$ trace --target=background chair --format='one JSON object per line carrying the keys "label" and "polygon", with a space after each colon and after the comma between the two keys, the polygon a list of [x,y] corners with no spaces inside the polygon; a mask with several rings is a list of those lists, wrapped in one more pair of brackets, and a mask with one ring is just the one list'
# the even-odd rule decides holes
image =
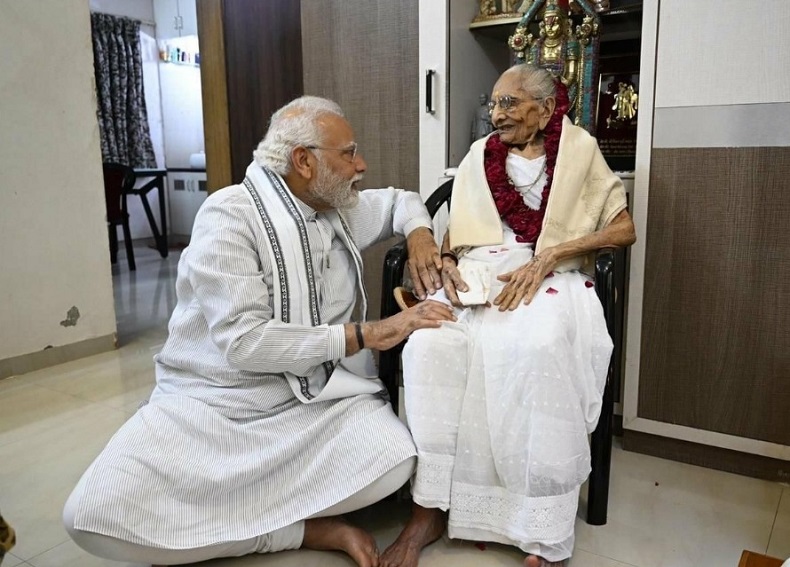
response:
{"label": "background chair", "polygon": [[113,264],[117,262],[118,243],[117,232],[118,224],[122,227],[129,269],[132,271],[136,270],[129,221],[129,216],[127,206],[127,194],[133,188],[135,180],[135,173],[131,167],[116,163],[103,163],[103,170],[107,219],[110,244],[111,260]]}
{"label": "background chair", "polygon": [[[609,367],[603,398],[603,405],[598,425],[591,437],[591,472],[588,482],[587,523],[593,525],[606,524],[607,516],[612,438],[612,425],[614,400],[613,387],[613,361],[620,358],[620,343],[616,341]],[[394,298],[394,289],[402,284],[407,255],[406,245],[403,241],[390,248],[384,259],[381,310],[381,319],[397,314],[400,309]],[[595,290],[602,304],[609,335],[615,338],[615,295],[614,274],[616,253],[607,249],[599,252],[596,259],[595,274]],[[399,406],[400,357],[405,342],[387,351],[381,352],[379,360],[379,377],[387,388],[396,413]],[[426,201],[426,207],[432,219],[445,203],[449,209],[453,182],[452,178],[440,186]]]}

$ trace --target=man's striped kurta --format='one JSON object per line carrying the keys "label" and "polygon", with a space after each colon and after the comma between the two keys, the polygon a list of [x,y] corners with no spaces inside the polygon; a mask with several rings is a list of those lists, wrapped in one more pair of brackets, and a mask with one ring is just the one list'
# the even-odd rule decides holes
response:
{"label": "man's striped kurta", "polygon": [[[75,528],[105,534],[138,544],[173,549],[191,548],[254,537],[304,519],[354,494],[397,464],[416,454],[410,435],[381,395],[364,395],[308,404],[300,403],[282,375],[283,371],[306,377],[325,362],[341,358],[346,350],[343,324],[351,320],[358,292],[352,256],[324,215],[296,200],[307,231],[321,322],[318,326],[288,323],[273,318],[273,272],[259,213],[242,184],[211,194],[197,215],[190,245],[183,253],[178,267],[177,304],[169,324],[169,338],[156,360],[157,385],[149,401],[121,428],[86,473],[86,486],[75,519]],[[359,206],[342,212],[351,236],[360,250],[396,234],[431,224],[419,195],[391,188],[361,192]],[[283,242],[282,248],[301,246],[298,242]]]}

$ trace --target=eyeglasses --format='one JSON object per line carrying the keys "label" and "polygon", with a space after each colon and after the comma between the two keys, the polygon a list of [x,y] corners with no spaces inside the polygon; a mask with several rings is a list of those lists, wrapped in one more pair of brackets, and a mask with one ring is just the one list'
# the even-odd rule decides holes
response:
{"label": "eyeglasses", "polygon": [[501,110],[506,111],[513,108],[525,100],[517,98],[509,95],[502,95],[496,100],[493,99],[487,103],[489,115],[492,115],[497,105],[499,106]]}
{"label": "eyeglasses", "polygon": [[346,161],[353,162],[357,154],[358,146],[357,142],[352,142],[349,147],[343,148],[335,148],[323,147],[312,145],[308,145],[304,147],[307,149],[314,149],[332,151],[339,151]]}

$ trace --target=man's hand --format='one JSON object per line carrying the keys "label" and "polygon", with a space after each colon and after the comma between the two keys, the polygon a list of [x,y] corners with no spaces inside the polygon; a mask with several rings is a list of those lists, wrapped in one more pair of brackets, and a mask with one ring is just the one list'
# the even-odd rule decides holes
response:
{"label": "man's hand", "polygon": [[453,305],[457,307],[464,307],[457,295],[457,291],[465,292],[468,291],[468,285],[463,280],[461,276],[456,263],[453,259],[444,257],[442,260],[442,270],[441,274],[443,287],[446,295]]}
{"label": "man's hand", "polygon": [[382,351],[392,348],[408,337],[414,330],[425,328],[439,328],[442,321],[456,321],[451,307],[443,303],[431,300],[427,300],[395,315],[377,322],[367,323],[362,326],[365,346]]}
{"label": "man's hand", "polygon": [[442,263],[439,251],[431,231],[423,226],[412,231],[407,238],[408,267],[412,280],[415,294],[421,301],[427,297],[426,292],[431,295],[441,288],[441,278],[439,273],[442,268]]}
{"label": "man's hand", "polygon": [[498,276],[497,279],[507,283],[501,292],[494,300],[494,305],[498,305],[500,311],[515,310],[523,299],[524,305],[528,305],[534,297],[547,274],[553,270],[556,264],[550,248],[535,256],[523,266],[513,271]]}

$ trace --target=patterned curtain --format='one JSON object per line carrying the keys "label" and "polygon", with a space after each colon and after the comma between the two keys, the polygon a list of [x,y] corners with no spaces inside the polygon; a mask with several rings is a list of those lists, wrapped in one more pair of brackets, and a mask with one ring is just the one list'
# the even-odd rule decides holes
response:
{"label": "patterned curtain", "polygon": [[116,162],[134,167],[149,168],[157,167],[150,134],[144,94],[141,51],[139,34],[140,22],[127,18],[92,12],[91,18],[95,76],[97,95],[97,114],[100,131],[102,157],[104,162]]}

